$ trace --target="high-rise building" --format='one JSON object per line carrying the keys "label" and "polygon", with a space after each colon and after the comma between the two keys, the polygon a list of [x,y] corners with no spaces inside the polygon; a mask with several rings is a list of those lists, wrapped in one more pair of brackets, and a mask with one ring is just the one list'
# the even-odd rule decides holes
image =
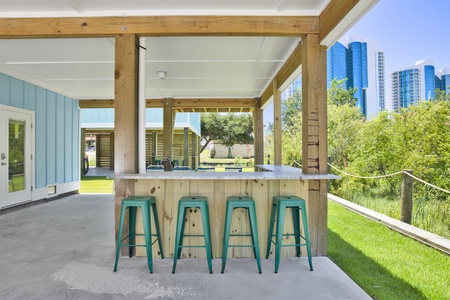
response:
{"label": "high-rise building", "polygon": [[447,94],[450,90],[450,86],[448,86],[450,82],[450,74],[449,69],[443,70],[439,73],[445,74],[440,77],[436,75],[435,68],[431,60],[424,60],[416,62],[415,66],[391,73],[392,89],[392,110],[397,111],[401,108],[405,108],[411,105],[415,105],[422,100],[434,100],[436,96],[435,89],[445,90]]}
{"label": "high-rise building", "polygon": [[356,88],[355,97],[357,100],[357,105],[365,115],[369,117],[375,115],[381,110],[386,109],[385,96],[385,76],[384,53],[376,49],[375,42],[353,36],[348,39],[348,48],[338,42],[328,49],[327,54],[327,72],[328,88],[333,79],[341,80],[347,78],[344,88]]}

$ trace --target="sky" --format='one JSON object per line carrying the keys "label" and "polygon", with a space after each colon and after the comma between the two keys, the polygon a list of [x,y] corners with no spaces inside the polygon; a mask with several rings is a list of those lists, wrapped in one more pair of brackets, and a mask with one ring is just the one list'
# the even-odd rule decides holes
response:
{"label": "sky", "polygon": [[[357,35],[375,42],[379,50],[385,52],[385,74],[387,97],[390,97],[390,73],[414,66],[416,62],[426,59],[431,59],[436,70],[450,68],[450,0],[381,0],[338,40],[346,46],[346,39],[352,35]],[[273,123],[273,109],[271,104],[264,112],[264,124]]]}

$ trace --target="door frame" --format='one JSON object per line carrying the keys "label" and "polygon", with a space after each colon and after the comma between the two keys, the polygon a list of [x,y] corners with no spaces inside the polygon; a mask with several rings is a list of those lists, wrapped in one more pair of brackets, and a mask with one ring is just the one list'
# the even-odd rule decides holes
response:
{"label": "door frame", "polygon": [[[7,113],[14,113],[23,115],[25,117],[29,117],[32,123],[26,125],[31,127],[29,131],[31,135],[29,148],[30,160],[30,165],[29,170],[26,171],[30,179],[30,183],[29,187],[25,187],[30,189],[29,194],[23,193],[25,199],[14,203],[5,205],[0,201],[0,209],[2,209],[13,206],[32,201],[34,199],[33,194],[35,187],[35,112],[33,111],[4,105],[0,105],[0,114]],[[2,121],[2,125],[0,125],[0,130],[4,131],[0,133],[0,136],[6,134],[5,139],[8,135],[8,132],[6,132],[6,128],[3,128],[3,119]],[[0,196],[8,196],[7,188],[3,195],[2,193]],[[5,177],[6,181],[8,176]],[[8,186],[8,184],[5,185]]]}

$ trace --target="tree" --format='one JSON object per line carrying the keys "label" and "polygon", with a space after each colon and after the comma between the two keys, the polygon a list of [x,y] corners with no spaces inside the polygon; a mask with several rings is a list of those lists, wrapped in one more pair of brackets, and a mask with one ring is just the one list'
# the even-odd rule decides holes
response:
{"label": "tree", "polygon": [[295,126],[293,125],[298,122],[298,116],[301,116],[302,108],[302,92],[300,89],[296,89],[292,95],[282,102],[282,120],[283,128]]}
{"label": "tree", "polygon": [[203,113],[201,116],[201,137],[204,145],[201,147],[200,152],[204,150],[212,140],[220,140],[225,146],[231,147],[235,144],[249,144],[253,143],[253,122],[251,114],[229,114],[207,113]]}
{"label": "tree", "polygon": [[343,83],[348,79],[337,80],[336,78],[331,81],[330,87],[327,91],[327,99],[329,104],[333,104],[337,106],[347,104],[350,106],[356,106],[356,99],[354,96],[358,88],[353,88],[343,89]]}

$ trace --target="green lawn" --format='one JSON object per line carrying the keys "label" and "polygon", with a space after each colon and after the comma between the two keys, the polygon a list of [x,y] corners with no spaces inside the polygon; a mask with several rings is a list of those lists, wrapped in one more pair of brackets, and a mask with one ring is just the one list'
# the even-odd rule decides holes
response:
{"label": "green lawn", "polygon": [[113,190],[114,180],[108,178],[104,176],[82,176],[81,181],[81,187],[79,191],[81,193],[105,193],[112,194]]}
{"label": "green lawn", "polygon": [[391,230],[384,226],[347,210],[339,205],[329,201],[328,230],[328,257],[346,273],[374,299],[450,299],[450,256]]}

